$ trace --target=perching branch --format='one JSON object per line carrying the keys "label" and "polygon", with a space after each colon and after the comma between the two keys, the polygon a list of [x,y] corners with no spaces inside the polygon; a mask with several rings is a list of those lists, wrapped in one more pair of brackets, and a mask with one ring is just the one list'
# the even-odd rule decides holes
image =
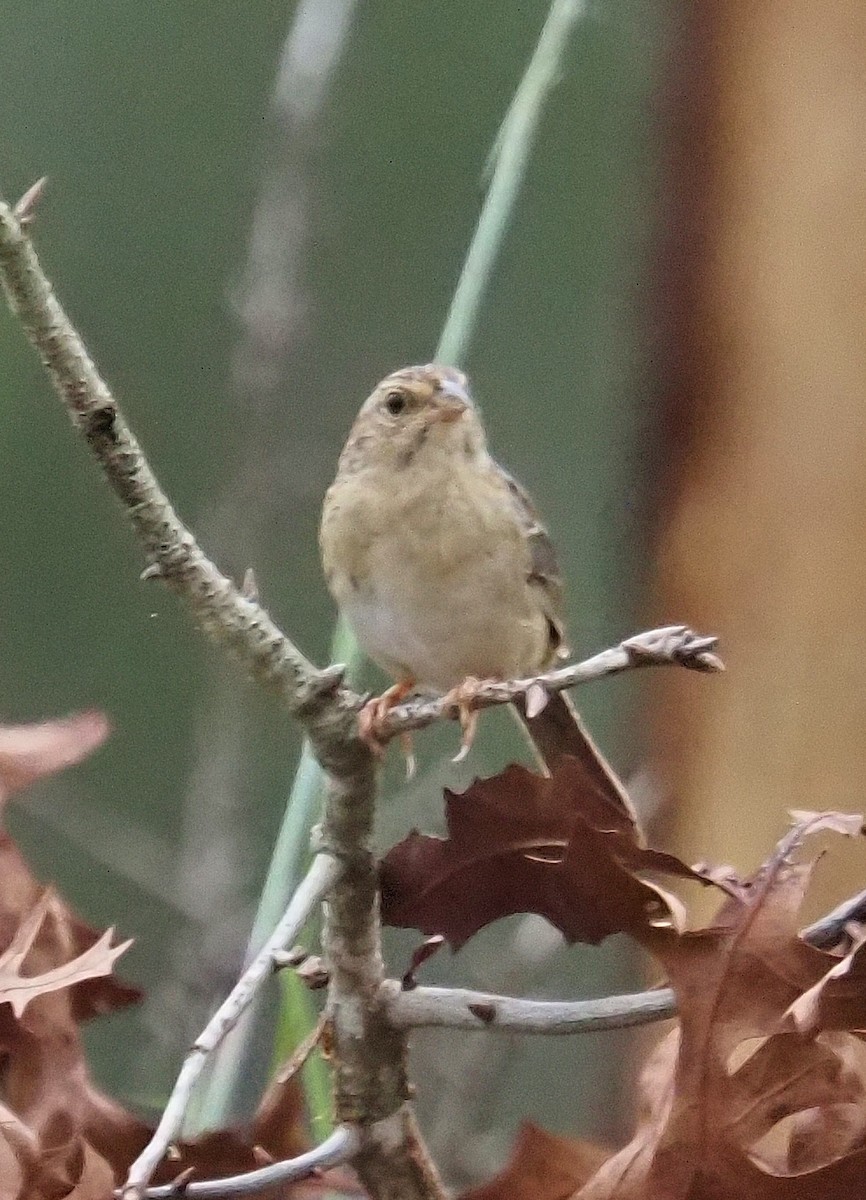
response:
{"label": "perching branch", "polygon": [[[479,709],[510,703],[525,696],[528,704],[536,713],[544,707],[544,693],[557,692],[635,668],[676,664],[701,672],[717,672],[725,669],[714,651],[719,641],[716,637],[699,635],[684,625],[672,625],[640,633],[582,662],[553,670],[530,678],[504,681],[481,680],[473,690],[472,706]],[[382,734],[388,736],[422,728],[445,716],[453,715],[443,698],[418,697],[393,708],[382,721]]]}
{"label": "perching branch", "polygon": [[243,1197],[259,1192],[268,1191],[282,1185],[303,1179],[317,1172],[348,1162],[357,1152],[360,1140],[357,1130],[353,1126],[341,1125],[317,1147],[292,1159],[279,1162],[239,1175],[208,1181],[175,1183],[149,1188],[142,1195],[149,1200],[174,1200],[182,1195],[198,1200],[216,1200],[220,1198]]}
{"label": "perching branch", "polygon": [[484,1029],[514,1033],[562,1035],[630,1027],[676,1016],[676,1002],[673,990],[666,988],[633,994],[570,1002],[531,1000],[469,990],[434,987],[419,987],[404,992],[396,981],[390,980],[382,987],[389,1020],[399,1028],[440,1027],[478,1031]]}
{"label": "perching branch", "polygon": [[131,1167],[121,1194],[124,1200],[141,1200],[149,1180],[180,1130],[193,1088],[204,1068],[208,1056],[228,1033],[273,970],[275,954],[290,947],[302,929],[311,913],[333,887],[343,872],[340,862],[330,854],[320,853],[316,857],[271,937],[250,965],[189,1051],[158,1125],[150,1141]]}
{"label": "perching branch", "polygon": [[336,889],[325,922],[325,949],[344,958],[334,964],[329,1009],[334,1029],[336,1106],[341,1119],[364,1121],[355,1167],[373,1195],[411,1200],[439,1200],[444,1194],[422,1143],[407,1102],[404,1036],[388,1026],[375,1001],[383,976],[379,940],[375,866],[369,846],[376,786],[374,757],[358,736],[355,712],[361,700],[341,687],[342,668],[317,671],[252,598],[244,595],[205,556],[173,510],[79,336],[59,304],[14,210],[0,201],[0,274],[9,302],[41,356],[72,421],[82,433],[127,512],[151,562],[149,573],[163,580],[188,602],[197,625],[232,650],[258,681],[277,693],[288,710],[307,728],[317,756],[328,774],[325,831],[329,855],[322,855],[294,897],[277,930],[210,1023],[187,1058],[153,1139],[133,1166],[122,1194],[128,1200],[141,1197],[153,1172],[179,1128],[194,1083],[210,1050],[232,1025],[271,968],[272,952],[290,944],[314,904],[344,870],[345,886]]}

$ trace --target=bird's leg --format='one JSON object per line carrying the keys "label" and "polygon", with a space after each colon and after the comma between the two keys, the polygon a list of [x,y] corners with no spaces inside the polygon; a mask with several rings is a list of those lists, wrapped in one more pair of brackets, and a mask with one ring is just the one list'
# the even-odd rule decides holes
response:
{"label": "bird's leg", "polygon": [[[384,756],[386,740],[382,726],[390,710],[398,705],[414,688],[415,680],[410,678],[398,681],[379,696],[373,697],[365,703],[358,715],[359,736],[378,757]],[[412,778],[415,770],[415,762],[410,733],[404,733],[399,736],[406,760],[407,777]]]}
{"label": "bird's leg", "polygon": [[443,696],[443,704],[448,708],[456,709],[462,732],[461,745],[459,750],[452,760],[455,763],[463,761],[467,756],[473,744],[477,729],[479,712],[475,706],[480,680],[473,676],[469,676]]}

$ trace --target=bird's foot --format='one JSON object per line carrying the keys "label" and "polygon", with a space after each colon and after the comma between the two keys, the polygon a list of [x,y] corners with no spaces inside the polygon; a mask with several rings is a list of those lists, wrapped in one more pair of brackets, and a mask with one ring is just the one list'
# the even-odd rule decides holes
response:
{"label": "bird's foot", "polygon": [[[358,726],[359,736],[378,758],[384,757],[388,736],[384,724],[390,711],[400,703],[414,689],[415,680],[403,680],[394,684],[379,696],[373,697],[364,704],[358,715]],[[400,733],[400,740],[406,762],[407,778],[411,779],[415,773],[415,759],[412,747],[411,733]]]}
{"label": "bird's foot", "polygon": [[460,749],[451,761],[455,763],[461,762],[467,757],[475,738],[480,713],[475,706],[481,680],[473,676],[469,676],[443,696],[443,704],[446,709],[456,709],[462,732]]}

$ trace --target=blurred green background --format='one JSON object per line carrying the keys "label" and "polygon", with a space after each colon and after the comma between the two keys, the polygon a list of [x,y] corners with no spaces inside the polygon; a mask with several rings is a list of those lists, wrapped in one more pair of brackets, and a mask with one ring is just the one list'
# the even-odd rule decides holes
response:
{"label": "blurred green background", "polygon": [[[484,163],[547,12],[547,4],[472,0],[204,4],[32,0],[7,5],[0,103],[0,189],[12,199],[43,173],[51,180],[34,232],[41,259],[180,512],[224,570],[238,577],[252,564],[265,602],[306,653],[324,661],[334,618],[317,563],[316,528],[322,496],[357,405],[382,373],[431,356],[484,195]],[[109,745],[84,767],[23,797],[8,821],[42,879],[52,880],[89,920],[136,937],[122,970],[149,990],[146,1004],[89,1031],[97,1077],[131,1103],[160,1104],[186,1045],[236,974],[300,743],[296,731],[205,645],[169,595],[137,579],[142,563],[131,536],[13,319],[0,318],[0,564],[0,712],[6,721],[34,720],[93,704],[107,710],[115,728]],[[529,487],[556,536],[568,582],[572,642],[583,655],[633,630],[643,562],[646,462],[652,443],[653,339],[643,320],[658,196],[658,84],[666,43],[666,6],[640,0],[590,4],[569,46],[561,81],[550,97],[512,226],[466,361],[498,455]],[[485,1053],[461,1034],[419,1038],[420,1106],[446,1170],[458,1183],[499,1159],[521,1114],[559,1130],[617,1133],[617,1066],[627,1034],[509,1046]],[[534,924],[513,920],[425,970],[425,977],[574,997],[619,990],[635,980],[621,947],[555,953]],[[452,767],[453,728],[422,737],[420,781],[406,792],[392,763],[382,821],[383,844],[415,825],[441,827],[440,783],[459,786],[518,752],[512,727],[491,718],[468,765]],[[580,699],[592,726],[624,769],[638,759],[637,738],[618,735],[641,682],[602,684]],[[392,970],[402,972],[410,937],[388,942]]]}

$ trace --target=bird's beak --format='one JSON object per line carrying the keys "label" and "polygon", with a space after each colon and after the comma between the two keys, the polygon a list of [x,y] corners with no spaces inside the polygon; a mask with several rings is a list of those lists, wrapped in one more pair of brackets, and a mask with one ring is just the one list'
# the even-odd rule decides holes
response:
{"label": "bird's beak", "polygon": [[467,405],[457,400],[447,399],[439,403],[435,411],[435,419],[443,423],[449,424],[455,422],[461,418],[467,410]]}
{"label": "bird's beak", "polygon": [[443,380],[439,387],[440,398],[436,410],[437,419],[445,423],[452,423],[460,419],[471,406],[471,401],[464,387],[455,381]]}

